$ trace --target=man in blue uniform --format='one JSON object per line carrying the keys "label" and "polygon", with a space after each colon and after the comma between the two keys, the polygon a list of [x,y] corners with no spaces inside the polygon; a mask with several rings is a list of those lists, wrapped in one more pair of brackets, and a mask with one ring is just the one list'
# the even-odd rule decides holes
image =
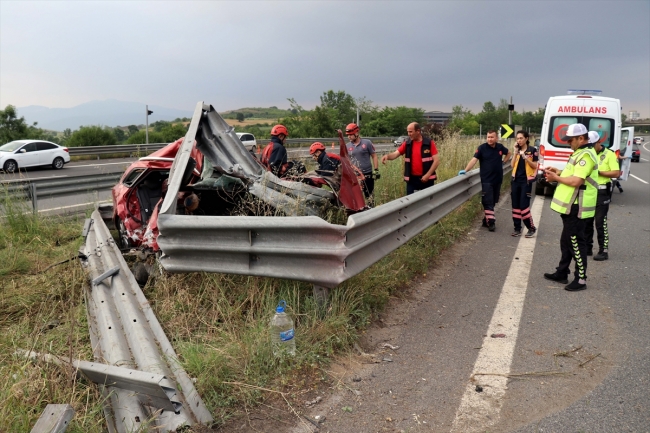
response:
{"label": "man in blue uniform", "polygon": [[496,223],[494,208],[499,199],[501,186],[503,178],[503,164],[509,160],[511,155],[510,150],[497,141],[497,133],[493,130],[488,130],[486,138],[486,143],[481,144],[477,149],[473,157],[469,162],[464,170],[459,171],[458,175],[464,175],[473,168],[478,161],[480,161],[480,174],[482,186],[482,202],[484,209],[483,227],[488,227],[489,231],[495,231]]}

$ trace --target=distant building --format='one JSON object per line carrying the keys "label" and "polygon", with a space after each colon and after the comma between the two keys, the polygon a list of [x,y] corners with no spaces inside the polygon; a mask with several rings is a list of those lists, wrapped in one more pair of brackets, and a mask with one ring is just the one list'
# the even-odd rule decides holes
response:
{"label": "distant building", "polygon": [[628,121],[629,120],[631,120],[632,121],[640,119],[640,113],[636,111],[629,111]]}
{"label": "distant building", "polygon": [[447,124],[451,119],[453,113],[448,113],[437,111],[424,112],[424,118],[427,123],[434,123],[438,124],[443,125]]}

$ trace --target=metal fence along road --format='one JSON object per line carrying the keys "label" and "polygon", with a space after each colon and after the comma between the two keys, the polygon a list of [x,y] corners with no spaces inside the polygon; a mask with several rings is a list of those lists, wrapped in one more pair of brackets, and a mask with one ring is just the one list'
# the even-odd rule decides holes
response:
{"label": "metal fence along road", "polygon": [[305,281],[327,288],[332,288],[362,271],[388,254],[458,207],[481,189],[479,171],[475,170],[464,176],[456,177],[434,186],[367,211],[349,216],[346,226],[331,224],[316,216],[300,216],[296,217],[176,215],[176,200],[194,141],[202,152],[215,146],[225,155],[211,157],[220,160],[225,172],[244,169],[237,164],[229,168],[234,152],[229,141],[231,130],[211,106],[199,102],[185,138],[172,167],[169,177],[169,189],[160,210],[158,224],[160,232],[158,243],[163,253],[159,263],[169,272],[187,272],[202,271],[273,277]]}
{"label": "metal fence along road", "polygon": [[464,176],[451,179],[434,186],[367,211],[350,216],[345,226],[331,224],[317,217],[244,217],[160,215],[158,221],[160,232],[158,243],[164,253],[160,260],[164,268],[171,272],[187,272],[202,271],[273,277],[304,281],[328,288],[332,288],[364,270],[448,214],[481,190],[480,176],[477,169]]}
{"label": "metal fence along road", "polygon": [[96,174],[56,178],[51,178],[23,180],[19,180],[0,183],[0,191],[6,192],[10,197],[18,199],[25,198],[31,201],[33,210],[38,212],[38,200],[53,197],[59,197],[99,191],[110,190],[119,180],[123,173],[100,173]]}
{"label": "metal fence along road", "polygon": [[[148,144],[135,144],[107,146],[92,146],[72,147],[68,148],[71,156],[91,155],[120,154],[126,153],[131,154],[139,154],[144,155],[160,149],[170,143],[150,143]],[[338,138],[299,138],[297,139],[287,139],[284,143],[288,145],[295,144],[310,144],[317,141],[327,144],[333,142],[338,144]],[[377,143],[382,143],[391,142],[398,137],[363,137]],[[267,144],[268,140],[258,140],[258,146]]]}

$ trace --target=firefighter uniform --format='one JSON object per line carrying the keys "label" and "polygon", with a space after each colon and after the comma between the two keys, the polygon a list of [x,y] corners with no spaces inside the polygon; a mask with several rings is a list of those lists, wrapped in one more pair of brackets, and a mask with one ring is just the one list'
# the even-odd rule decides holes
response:
{"label": "firefighter uniform", "polygon": [[584,184],[579,187],[575,187],[558,183],[551,204],[551,209],[561,214],[563,228],[560,240],[561,252],[561,258],[555,274],[544,274],[547,278],[559,281],[565,280],[570,272],[569,268],[572,258],[575,262],[575,278],[580,286],[579,290],[586,288],[587,268],[587,246],[585,240],[585,227],[587,219],[594,217],[595,213],[597,194],[597,166],[597,156],[590,143],[577,148],[570,158],[559,177],[577,176],[585,180]]}
{"label": "firefighter uniform", "polygon": [[[586,220],[585,234],[587,249],[587,255],[591,255],[593,247],[594,221],[596,226],[597,238],[599,249],[598,254],[593,258],[596,260],[604,260],[608,258],[608,254],[609,236],[607,224],[607,217],[613,189],[611,178],[598,174],[597,179],[597,200],[595,212],[595,216]],[[616,171],[620,170],[617,158],[615,153],[608,149],[603,147],[601,152],[597,154],[599,172]]]}

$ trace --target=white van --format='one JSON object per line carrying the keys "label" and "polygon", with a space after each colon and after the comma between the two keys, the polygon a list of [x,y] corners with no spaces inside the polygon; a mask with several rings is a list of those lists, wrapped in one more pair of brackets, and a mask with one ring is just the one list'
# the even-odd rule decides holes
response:
{"label": "white van", "polygon": [[600,96],[600,91],[577,90],[570,90],[568,95],[550,97],[546,107],[540,140],[538,173],[535,194],[542,195],[545,187],[555,187],[546,181],[543,175],[543,169],[550,166],[563,170],[570,156],[573,152],[569,144],[561,139],[570,124],[581,123],[586,126],[587,130],[600,132],[601,143],[608,143],[607,147],[613,151],[625,153],[628,143],[633,138],[633,128],[622,128],[620,100],[612,98]]}

